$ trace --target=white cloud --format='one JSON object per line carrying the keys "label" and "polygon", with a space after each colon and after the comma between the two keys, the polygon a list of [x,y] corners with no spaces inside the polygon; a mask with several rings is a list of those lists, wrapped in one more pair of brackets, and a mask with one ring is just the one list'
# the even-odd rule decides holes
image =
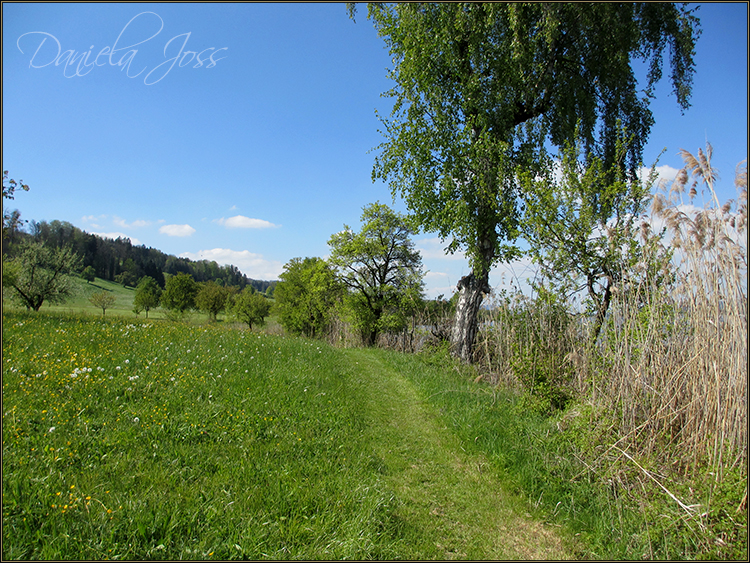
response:
{"label": "white cloud", "polygon": [[250,252],[246,250],[240,251],[218,248],[207,250],[203,250],[196,252],[186,252],[179,255],[192,260],[205,260],[214,261],[221,265],[226,265],[230,264],[236,266],[245,274],[252,279],[265,280],[276,280],[283,271],[284,266],[281,262],[267,259],[263,255]]}
{"label": "white cloud", "polygon": [[173,224],[171,225],[165,225],[159,228],[159,233],[165,234],[169,236],[184,237],[190,236],[197,231],[191,226],[186,224],[182,225],[177,225]]}
{"label": "white cloud", "polygon": [[[670,183],[674,180],[679,170],[669,165],[656,166],[657,176],[652,189],[657,188],[661,182]],[[562,165],[559,159],[555,158],[552,164],[552,177],[554,182],[559,185],[563,180]],[[652,168],[643,166],[639,169],[637,173],[640,181],[644,183],[648,180]]]}
{"label": "white cloud", "polygon": [[280,226],[264,220],[246,217],[241,215],[237,215],[229,218],[223,218],[216,220],[216,222],[228,228],[243,228],[256,229],[275,228]]}
{"label": "white cloud", "polygon": [[450,299],[457,290],[456,285],[447,285],[449,286],[433,287],[429,287],[425,288],[425,295],[427,299],[435,299],[439,296],[443,296],[444,299]]}
{"label": "white cloud", "polygon": [[86,223],[97,221],[104,219],[108,216],[106,215],[100,215],[96,216],[92,215],[87,215],[89,216],[84,216],[82,217],[82,221]]}
{"label": "white cloud", "polygon": [[136,238],[133,237],[120,232],[111,232],[107,233],[101,232],[91,232],[90,234],[96,235],[102,238],[115,240],[118,238],[126,239],[130,239],[132,245],[138,246],[142,244],[142,242]]}
{"label": "white cloud", "polygon": [[114,215],[113,220],[115,224],[124,228],[138,228],[145,227],[151,225],[151,221],[141,220],[137,220],[129,224],[123,219]]}
{"label": "white cloud", "polygon": [[453,254],[447,253],[444,249],[448,245],[438,237],[433,238],[423,239],[415,241],[417,250],[419,250],[423,259],[462,260],[466,258],[463,252],[457,251]]}
{"label": "white cloud", "polygon": [[92,228],[99,229],[103,229],[99,223],[99,222],[107,218],[107,215],[101,215],[96,216],[92,215],[84,216],[81,219],[83,223],[88,223]]}
{"label": "white cloud", "polygon": [[[667,183],[673,182],[679,170],[669,165],[656,166],[657,177],[652,190],[658,187],[662,182]],[[647,182],[651,169],[643,166],[639,171],[639,177],[642,182]]]}
{"label": "white cloud", "polygon": [[443,278],[448,278],[449,274],[448,273],[440,272],[434,272],[430,271],[425,274],[425,279]]}
{"label": "white cloud", "polygon": [[428,299],[435,299],[437,296],[442,295],[449,297],[456,291],[455,283],[452,280],[452,275],[444,272],[437,272],[429,271],[424,275],[425,287],[425,293]]}
{"label": "white cloud", "polygon": [[510,284],[515,286],[520,285],[525,285],[528,280],[533,280],[537,275],[539,271],[539,267],[529,258],[522,258],[509,262],[496,265],[490,272],[491,280],[491,284],[504,286]]}

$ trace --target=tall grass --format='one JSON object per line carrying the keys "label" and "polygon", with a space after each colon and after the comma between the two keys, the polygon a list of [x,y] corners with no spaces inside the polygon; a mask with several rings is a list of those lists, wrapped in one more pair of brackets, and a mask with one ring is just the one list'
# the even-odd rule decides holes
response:
{"label": "tall grass", "polygon": [[[746,552],[747,500],[748,293],[747,288],[747,166],[739,165],[735,181],[739,197],[721,205],[715,191],[716,171],[711,168],[711,145],[696,157],[683,150],[686,165],[671,186],[661,186],[654,198],[650,220],[644,220],[639,237],[644,258],[633,271],[623,272],[624,283],[618,288],[597,343],[587,340],[592,319],[579,304],[563,301],[543,289],[532,299],[521,296],[496,296],[479,343],[480,360],[492,381],[521,390],[529,406],[551,414],[559,412],[558,429],[563,432],[575,427],[580,434],[582,473],[594,473],[597,479],[614,484],[632,498],[649,525],[667,535],[665,521],[648,523],[654,511],[671,515],[671,533],[685,536],[678,541],[693,542],[684,553],[704,553],[730,542],[740,542]],[[702,209],[693,205],[702,191],[707,201]]]}
{"label": "tall grass", "polygon": [[[683,152],[688,165],[678,176],[667,194],[665,187],[655,196],[653,210],[655,219],[663,221],[667,236],[662,242],[673,257],[670,265],[672,277],[661,275],[662,283],[654,283],[655,274],[645,263],[638,283],[618,299],[610,317],[602,346],[608,360],[606,374],[596,379],[597,395],[620,409],[620,430],[626,443],[637,445],[637,451],[658,453],[666,440],[676,464],[686,470],[708,463],[719,481],[724,470],[747,462],[747,271],[746,214],[747,190],[746,175],[740,170],[737,177],[738,201],[720,205],[714,189],[715,172],[710,169],[710,145],[706,155],[701,149],[698,160]],[[706,207],[689,214],[680,197],[688,181],[688,169],[706,186],[710,200]],[[644,223],[642,230],[646,245],[651,238]],[[691,200],[698,194],[694,183]]]}

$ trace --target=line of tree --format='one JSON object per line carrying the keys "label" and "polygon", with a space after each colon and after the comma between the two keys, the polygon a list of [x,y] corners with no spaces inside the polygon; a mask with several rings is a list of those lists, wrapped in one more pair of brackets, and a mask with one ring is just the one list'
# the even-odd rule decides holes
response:
{"label": "line of tree", "polygon": [[84,279],[91,280],[95,277],[133,287],[145,276],[152,277],[161,289],[165,288],[165,275],[190,274],[196,282],[212,281],[225,286],[236,286],[242,289],[248,284],[261,293],[272,293],[275,281],[256,280],[249,278],[233,265],[221,266],[214,261],[203,260],[197,261],[174,256],[144,245],[133,245],[128,238],[109,239],[83,231],[66,221],[32,221],[26,225],[20,218],[20,213],[16,210],[4,214],[3,257],[12,258],[18,254],[23,242],[38,242],[50,249],[69,249],[81,258],[81,266]]}
{"label": "line of tree", "polygon": [[246,324],[251,330],[254,324],[262,326],[271,311],[273,303],[265,294],[257,292],[250,284],[241,290],[236,286],[224,286],[212,281],[197,283],[189,273],[179,273],[168,278],[163,292],[153,279],[147,276],[141,279],[135,291],[134,306],[133,311],[137,314],[145,310],[147,319],[149,310],[161,306],[168,312],[168,317],[176,320],[182,318],[189,310],[198,310],[207,314],[210,321],[216,321],[219,313],[224,312],[235,319]]}
{"label": "line of tree", "polygon": [[346,224],[343,230],[331,236],[329,243],[331,255],[328,261],[318,258],[294,258],[287,264],[274,293],[282,326],[290,333],[316,337],[327,336],[335,319],[345,320],[360,337],[363,344],[370,346],[377,344],[380,334],[392,335],[402,333],[415,317],[416,312],[424,308],[422,260],[410,237],[413,233],[406,217],[378,202],[363,207],[362,228],[358,233]]}

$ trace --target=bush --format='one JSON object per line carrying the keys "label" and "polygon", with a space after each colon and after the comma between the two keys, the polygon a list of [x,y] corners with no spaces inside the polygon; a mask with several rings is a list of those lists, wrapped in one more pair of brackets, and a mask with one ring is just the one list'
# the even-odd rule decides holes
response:
{"label": "bush", "polygon": [[272,302],[266,298],[263,294],[256,292],[250,287],[246,287],[235,299],[232,314],[239,320],[247,324],[251,330],[254,324],[262,326],[265,324],[265,319],[270,313],[272,306]]}
{"label": "bush", "polygon": [[481,334],[479,349],[486,351],[482,360],[485,365],[496,372],[496,377],[505,376],[507,383],[521,391],[525,396],[524,402],[527,407],[546,414],[564,408],[573,395],[574,366],[571,359],[576,342],[573,320],[560,298],[543,287],[538,287],[536,299],[531,300],[518,296],[512,299],[503,295],[488,313],[486,325]]}

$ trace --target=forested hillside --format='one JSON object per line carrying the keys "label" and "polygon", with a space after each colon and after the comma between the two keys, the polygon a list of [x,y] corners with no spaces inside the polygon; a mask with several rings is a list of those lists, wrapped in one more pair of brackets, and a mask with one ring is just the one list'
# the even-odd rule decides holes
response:
{"label": "forested hillside", "polygon": [[165,274],[189,273],[197,282],[214,281],[227,286],[237,286],[241,289],[249,285],[262,292],[275,285],[274,281],[251,280],[234,265],[220,265],[213,261],[203,260],[197,261],[166,254],[160,250],[142,245],[134,246],[128,238],[107,239],[84,231],[65,221],[54,220],[50,222],[43,221],[39,222],[32,221],[24,228],[20,221],[10,223],[7,235],[3,240],[3,255],[12,256],[19,242],[25,239],[33,239],[55,248],[69,247],[83,259],[82,269],[91,266],[99,278],[132,286],[143,276],[151,276],[163,288],[165,284]]}

